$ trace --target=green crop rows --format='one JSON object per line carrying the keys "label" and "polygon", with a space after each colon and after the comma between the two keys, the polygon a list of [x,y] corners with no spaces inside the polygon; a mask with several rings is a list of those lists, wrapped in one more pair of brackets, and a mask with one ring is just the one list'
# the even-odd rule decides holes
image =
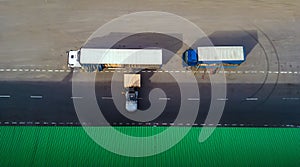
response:
{"label": "green crop rows", "polygon": [[[154,156],[139,158],[124,157],[110,152],[97,145],[85,132],[82,127],[16,127],[2,126],[0,129],[0,166],[85,166],[152,166],[249,166],[300,166],[300,129],[294,128],[217,128],[207,141],[200,143],[198,142],[199,134],[202,128],[192,128],[190,132],[179,143],[169,150],[160,154]],[[165,127],[119,127],[116,129],[129,135],[140,136],[147,136],[159,133],[165,129]],[[107,128],[105,127],[90,127],[93,128]],[[184,127],[175,127],[179,130]],[[122,146],[122,140],[118,145]]]}

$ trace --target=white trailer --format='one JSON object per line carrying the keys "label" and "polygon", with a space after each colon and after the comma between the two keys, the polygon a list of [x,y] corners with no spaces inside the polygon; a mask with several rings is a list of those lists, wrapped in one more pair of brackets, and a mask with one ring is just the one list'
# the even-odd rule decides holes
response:
{"label": "white trailer", "polygon": [[68,67],[73,68],[80,68],[82,67],[88,69],[93,69],[105,66],[130,67],[153,68],[159,68],[162,64],[162,49],[110,49],[88,48],[81,48],[80,50],[74,51],[68,51]]}
{"label": "white trailer", "polygon": [[244,61],[244,54],[243,47],[241,46],[217,46],[219,47],[213,46],[215,47],[198,47],[198,62],[204,61],[202,62],[209,61]]}

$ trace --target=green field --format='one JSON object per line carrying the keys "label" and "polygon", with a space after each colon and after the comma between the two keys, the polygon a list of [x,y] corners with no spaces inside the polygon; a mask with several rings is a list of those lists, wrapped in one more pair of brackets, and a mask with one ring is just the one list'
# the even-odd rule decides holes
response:
{"label": "green field", "polygon": [[[11,166],[113,166],[111,167],[120,166],[192,166],[300,166],[300,129],[296,128],[217,128],[207,141],[200,143],[198,141],[199,133],[202,128],[192,128],[190,132],[176,145],[167,151],[157,155],[143,158],[133,158],[117,155],[106,150],[96,144],[85,132],[82,127],[34,127],[2,126],[0,129],[0,167]],[[158,133],[164,130],[164,127],[118,127],[117,129],[123,133],[138,136],[146,136]],[[106,127],[90,127],[100,129]],[[183,127],[175,127],[179,130]],[[120,141],[120,147],[122,147],[122,141]],[[100,134],[104,136],[110,134]]]}

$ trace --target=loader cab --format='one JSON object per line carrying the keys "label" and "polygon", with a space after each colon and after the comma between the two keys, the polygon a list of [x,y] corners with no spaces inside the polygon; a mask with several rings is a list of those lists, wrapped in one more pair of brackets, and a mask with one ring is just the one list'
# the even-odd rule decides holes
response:
{"label": "loader cab", "polygon": [[70,68],[74,68],[81,67],[81,63],[80,65],[79,60],[80,50],[75,51],[72,50],[67,52],[68,54],[68,67]]}
{"label": "loader cab", "polygon": [[125,97],[126,95],[126,106],[125,106],[127,111],[129,112],[133,112],[137,110],[137,106],[138,92],[135,88],[129,88],[126,92]]}

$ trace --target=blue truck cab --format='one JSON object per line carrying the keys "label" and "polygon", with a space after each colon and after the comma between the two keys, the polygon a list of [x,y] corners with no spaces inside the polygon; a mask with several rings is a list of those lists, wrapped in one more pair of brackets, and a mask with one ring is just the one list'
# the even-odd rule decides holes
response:
{"label": "blue truck cab", "polygon": [[196,66],[198,63],[198,58],[196,50],[192,49],[189,49],[185,51],[183,55],[183,58],[185,62],[188,66]]}

